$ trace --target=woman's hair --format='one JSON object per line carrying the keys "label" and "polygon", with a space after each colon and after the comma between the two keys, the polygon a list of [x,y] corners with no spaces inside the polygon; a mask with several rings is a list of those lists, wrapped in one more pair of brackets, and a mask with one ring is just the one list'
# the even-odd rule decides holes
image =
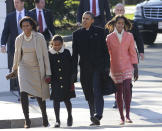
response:
{"label": "woman's hair", "polygon": [[23,17],[20,21],[20,27],[22,28],[23,21],[24,22],[29,22],[29,23],[32,27],[33,30],[37,32],[37,24],[31,17],[27,16]]}
{"label": "woman's hair", "polygon": [[63,45],[63,38],[59,35],[54,35],[49,43],[49,46],[52,47],[53,43],[53,41],[60,41]]}
{"label": "woman's hair", "polygon": [[131,22],[123,15],[116,15],[116,16],[112,18],[113,19],[109,21],[105,26],[105,28],[109,30],[109,32],[113,32],[115,27],[115,25],[118,21],[119,19],[123,19],[124,21],[124,27],[125,31],[131,30],[132,26]]}

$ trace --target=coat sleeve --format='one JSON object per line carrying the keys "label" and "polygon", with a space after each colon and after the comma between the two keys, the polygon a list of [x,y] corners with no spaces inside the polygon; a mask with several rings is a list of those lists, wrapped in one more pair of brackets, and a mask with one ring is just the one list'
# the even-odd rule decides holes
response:
{"label": "coat sleeve", "polygon": [[83,11],[83,0],[80,0],[80,3],[78,7],[77,14],[77,22],[81,22],[82,20],[82,16],[84,12]]}
{"label": "coat sleeve", "polygon": [[48,51],[46,42],[44,38],[45,37],[41,37],[40,41],[39,42],[41,43],[42,49],[43,58],[45,69],[45,74],[47,75],[51,75],[51,71],[49,59]]}
{"label": "coat sleeve", "polygon": [[104,58],[105,68],[107,71],[110,67],[110,58],[108,50],[108,47],[106,43],[106,35],[105,30],[103,36],[105,37],[102,38],[103,40],[102,44],[103,42],[103,48]]}
{"label": "coat sleeve", "polygon": [[133,64],[138,64],[138,60],[137,55],[135,48],[133,35],[131,33],[130,36],[130,41],[129,52],[132,65]]}
{"label": "coat sleeve", "polygon": [[107,21],[111,20],[112,17],[111,16],[109,4],[109,1],[108,0],[104,0],[104,9],[106,13],[106,19]]}
{"label": "coat sleeve", "polygon": [[144,53],[144,45],[143,40],[139,31],[136,23],[134,21],[132,31],[134,38],[136,42],[137,48],[139,53]]}
{"label": "coat sleeve", "polygon": [[78,64],[78,55],[79,55],[78,51],[78,47],[77,43],[78,45],[77,40],[77,34],[75,33],[73,33],[72,47],[72,54],[73,66],[73,70],[76,74],[78,72],[77,68]]}
{"label": "coat sleeve", "polygon": [[54,34],[55,36],[55,28],[53,22],[54,21],[53,16],[51,12],[52,11],[48,11],[48,15],[49,19],[48,18],[49,22],[49,29],[53,36]]}
{"label": "coat sleeve", "polygon": [[20,54],[19,53],[20,49],[19,46],[20,48],[19,44],[20,40],[17,38],[16,37],[15,44],[15,50],[13,64],[12,71],[14,71],[18,69],[18,65],[19,63],[18,59],[19,55],[22,55]]}
{"label": "coat sleeve", "polygon": [[4,27],[1,38],[1,45],[6,45],[9,35],[9,17],[7,16],[5,20]]}

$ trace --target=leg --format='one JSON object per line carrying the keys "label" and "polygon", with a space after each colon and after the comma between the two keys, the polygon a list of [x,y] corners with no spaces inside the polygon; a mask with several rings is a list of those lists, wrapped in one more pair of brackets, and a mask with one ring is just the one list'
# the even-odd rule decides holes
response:
{"label": "leg", "polygon": [[117,87],[117,95],[116,96],[117,104],[119,111],[121,119],[121,124],[124,124],[125,118],[124,120],[123,107],[123,84],[118,84],[116,85]]}
{"label": "leg", "polygon": [[65,100],[64,102],[66,106],[68,114],[67,124],[68,126],[72,126],[73,122],[72,113],[72,105],[70,100]]}
{"label": "leg", "polygon": [[28,94],[25,92],[21,92],[20,97],[21,95],[21,103],[23,111],[25,117],[25,121],[24,128],[30,128],[31,122],[29,118],[29,107]]}
{"label": "leg", "polygon": [[95,112],[94,103],[94,99],[92,85],[92,74],[91,70],[84,67],[80,67],[80,79],[83,91],[84,94],[86,99],[88,102],[89,107],[90,111],[90,118],[92,118],[94,116]]}
{"label": "leg", "polygon": [[119,108],[117,106],[116,93],[115,94],[115,100],[113,106],[113,108]]}
{"label": "leg", "polygon": [[42,113],[43,121],[43,126],[46,127],[49,125],[48,120],[47,114],[46,111],[46,102],[41,100],[43,99],[38,97],[37,96],[37,100]]}
{"label": "leg", "polygon": [[127,122],[128,120],[131,124],[130,115],[129,117],[130,110],[131,96],[131,87],[130,89],[131,83],[131,79],[128,79],[124,81],[123,84],[123,93],[125,105],[126,111],[126,116]]}
{"label": "leg", "polygon": [[60,102],[54,101],[53,100],[53,105],[56,119],[56,122],[55,127],[60,127]]}
{"label": "leg", "polygon": [[93,78],[93,84],[94,98],[96,113],[96,115],[99,120],[102,118],[103,111],[104,107],[104,101],[102,93],[102,90],[100,86],[101,84],[101,77],[100,72],[95,72]]}

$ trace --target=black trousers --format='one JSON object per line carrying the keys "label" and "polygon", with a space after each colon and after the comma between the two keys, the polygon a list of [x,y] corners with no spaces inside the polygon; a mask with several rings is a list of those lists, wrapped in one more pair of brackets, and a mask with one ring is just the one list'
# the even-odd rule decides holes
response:
{"label": "black trousers", "polygon": [[[19,92],[20,95],[20,90],[19,85],[18,78],[14,79],[10,79],[10,89],[11,91],[15,91],[15,90]],[[14,57],[14,53],[10,52],[8,54],[8,64],[9,72],[12,72],[13,61]]]}
{"label": "black trousers", "polygon": [[89,107],[90,111],[90,116],[93,117],[95,113],[94,100],[93,85],[93,80],[92,82],[93,78],[93,72],[92,68],[86,67],[87,66],[83,66],[81,67],[80,68],[80,79],[84,95],[85,95],[85,98],[88,102]]}

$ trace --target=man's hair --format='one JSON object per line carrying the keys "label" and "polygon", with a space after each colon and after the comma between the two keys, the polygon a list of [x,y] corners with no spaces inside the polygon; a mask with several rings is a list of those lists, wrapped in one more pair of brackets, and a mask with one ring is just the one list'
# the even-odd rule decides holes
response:
{"label": "man's hair", "polygon": [[34,0],[35,3],[39,3],[41,1],[39,0]]}
{"label": "man's hair", "polygon": [[87,14],[90,15],[90,16],[93,20],[94,18],[95,17],[93,13],[89,11],[87,11],[83,13],[83,15]]}
{"label": "man's hair", "polygon": [[21,0],[19,1],[24,2],[26,0]]}

